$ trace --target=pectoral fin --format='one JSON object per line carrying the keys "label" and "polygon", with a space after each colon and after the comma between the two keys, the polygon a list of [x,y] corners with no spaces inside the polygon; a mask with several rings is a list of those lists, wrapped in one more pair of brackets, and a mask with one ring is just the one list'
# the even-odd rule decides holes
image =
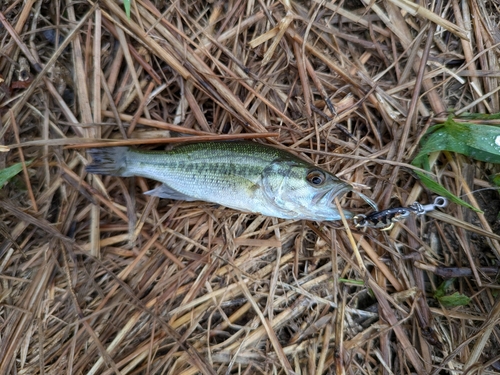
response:
{"label": "pectoral fin", "polygon": [[197,200],[197,199],[184,194],[174,189],[167,185],[163,184],[152,190],[146,192],[143,194],[164,198],[176,200],[193,201]]}

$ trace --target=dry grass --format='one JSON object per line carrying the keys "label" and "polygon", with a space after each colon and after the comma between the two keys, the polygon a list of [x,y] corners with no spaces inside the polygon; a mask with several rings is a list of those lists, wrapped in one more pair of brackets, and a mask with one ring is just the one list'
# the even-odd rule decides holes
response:
{"label": "dry grass", "polygon": [[[499,113],[499,2],[494,0],[418,2],[421,7],[408,0],[284,1],[133,1],[130,20],[116,0],[80,1],[9,0],[1,2],[0,91],[0,169],[19,161],[36,160],[0,191],[0,374],[489,374],[500,373],[500,305],[498,281],[500,254],[497,217],[500,201],[495,190],[468,194],[471,204],[485,210],[485,216],[452,204],[442,212],[417,220],[414,216],[387,232],[370,229],[364,232],[340,223],[294,222],[241,213],[208,204],[163,200],[140,194],[155,185],[151,180],[88,176],[85,172],[87,146],[118,141],[132,145],[182,141],[170,132],[208,139],[252,137],[292,150],[350,181],[384,208],[434,199],[411,174],[409,164],[427,127],[444,121],[447,112]],[[499,170],[494,165],[476,162],[459,155],[444,153],[430,157],[438,180],[457,196],[490,186],[488,177]],[[456,276],[452,289],[472,298],[467,306],[446,308],[433,297],[433,291],[449,276]],[[349,204],[362,213],[370,210],[355,200]]]}

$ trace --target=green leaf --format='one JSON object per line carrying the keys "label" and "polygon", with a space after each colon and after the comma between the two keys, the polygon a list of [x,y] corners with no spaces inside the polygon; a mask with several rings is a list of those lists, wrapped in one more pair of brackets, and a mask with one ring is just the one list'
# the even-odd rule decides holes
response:
{"label": "green leaf", "polygon": [[456,292],[451,295],[446,295],[446,291],[450,288],[455,280],[454,277],[443,282],[434,293],[434,298],[438,300],[443,306],[448,307],[464,306],[470,303],[470,298],[460,293]]}
{"label": "green leaf", "polygon": [[440,303],[444,306],[448,308],[460,306],[464,306],[470,303],[470,298],[464,295],[457,292],[456,292],[451,295],[447,296],[444,296],[438,299]]}
{"label": "green leaf", "polygon": [[468,203],[453,194],[443,186],[436,182],[430,177],[426,174],[419,171],[414,170],[413,172],[417,175],[420,180],[422,184],[435,193],[448,199],[453,202],[464,206],[479,213],[483,213],[482,211],[477,209]]}
{"label": "green leaf", "polygon": [[124,0],[124,8],[128,19],[130,20],[131,3],[131,0]]}
{"label": "green leaf", "polygon": [[467,123],[457,123],[450,116],[445,123],[434,126],[429,129],[422,142],[422,148],[412,163],[413,165],[425,168],[428,166],[428,154],[437,151],[448,151],[460,153],[480,161],[495,163],[500,163],[500,127],[487,125],[479,125]]}
{"label": "green leaf", "polygon": [[490,180],[494,185],[499,186],[500,186],[500,173],[497,173],[491,177]]}
{"label": "green leaf", "polygon": [[444,296],[445,296],[446,292],[453,284],[455,280],[455,278],[450,278],[441,283],[434,293],[434,298],[438,299]]}
{"label": "green leaf", "polygon": [[495,120],[500,119],[500,113],[492,114],[469,113],[468,113],[464,113],[460,115],[460,119],[477,120],[481,120],[485,121],[490,120]]}
{"label": "green leaf", "polygon": [[[445,123],[436,125],[430,128],[421,143],[422,147],[419,153],[412,162],[413,165],[422,168],[426,170],[430,170],[429,161],[429,154],[434,152],[445,151],[460,153],[480,161],[495,163],[500,163],[500,127],[487,125],[481,125],[466,123],[459,123],[449,117]],[[453,202],[469,208],[477,212],[481,212],[454,195],[446,189],[434,181],[428,176],[420,172],[415,172],[419,177],[424,185],[434,192],[449,199]],[[494,118],[496,115],[489,115],[488,119]]]}
{"label": "green leaf", "polygon": [[[23,167],[23,163],[17,163],[13,165],[4,169],[0,170],[0,188],[12,178],[22,171]],[[34,160],[30,160],[25,162],[26,166],[29,166],[32,162]]]}

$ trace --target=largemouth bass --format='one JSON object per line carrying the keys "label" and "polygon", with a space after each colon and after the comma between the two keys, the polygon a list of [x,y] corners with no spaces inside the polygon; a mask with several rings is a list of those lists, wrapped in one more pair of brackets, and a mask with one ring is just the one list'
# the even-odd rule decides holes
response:
{"label": "largemouth bass", "polygon": [[[125,147],[115,147],[99,148],[88,150],[93,162],[85,168],[89,173],[127,177],[139,176],[156,180],[162,183],[158,188],[144,193],[154,196],[173,199],[190,201],[199,200],[219,204],[233,209],[286,219],[327,220],[339,220],[340,216],[333,200],[352,190],[351,185],[341,180],[332,174],[303,160],[292,154],[276,148],[253,142],[203,142],[179,145],[168,151],[142,151]],[[353,217],[350,212],[344,211],[345,217]]]}

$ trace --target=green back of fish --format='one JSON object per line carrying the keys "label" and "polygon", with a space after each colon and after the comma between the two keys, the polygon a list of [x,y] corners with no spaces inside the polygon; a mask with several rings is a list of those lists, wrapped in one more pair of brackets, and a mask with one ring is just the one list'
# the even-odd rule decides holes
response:
{"label": "green back of fish", "polygon": [[264,169],[272,162],[276,160],[289,161],[307,168],[311,166],[301,159],[285,151],[272,147],[253,142],[205,142],[179,145],[168,151],[148,151],[130,150],[131,164],[138,163],[137,167],[133,168],[135,173],[144,171],[144,168],[158,169],[164,168],[200,176],[205,175],[230,175],[246,177],[252,180],[259,177]]}

